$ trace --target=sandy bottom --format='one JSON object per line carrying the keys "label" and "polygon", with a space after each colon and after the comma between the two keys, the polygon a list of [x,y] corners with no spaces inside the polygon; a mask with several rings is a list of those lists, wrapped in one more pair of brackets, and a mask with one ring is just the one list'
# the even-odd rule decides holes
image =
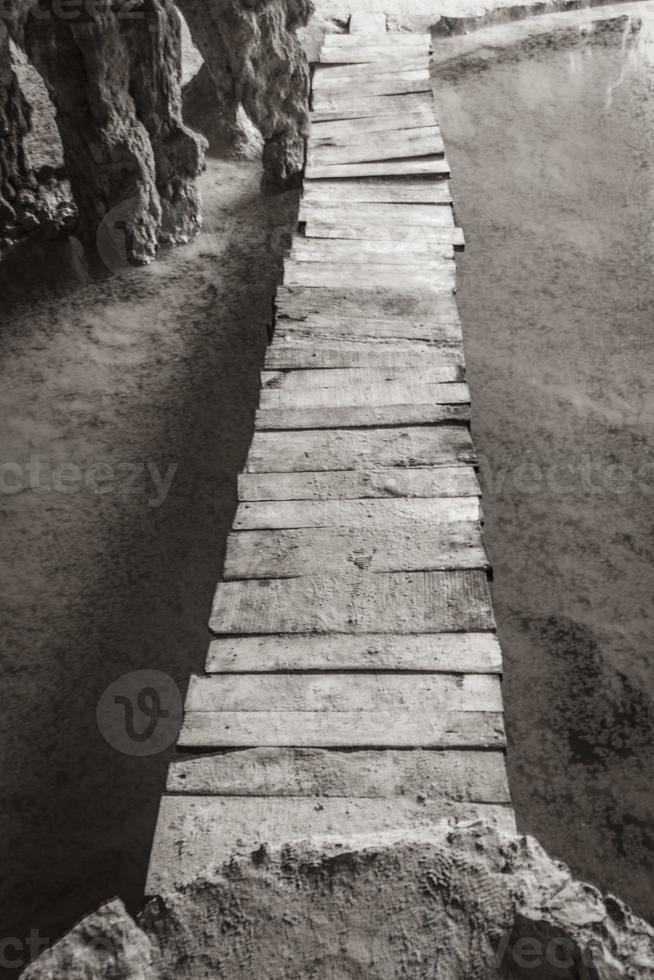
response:
{"label": "sandy bottom", "polygon": [[652,222],[654,87],[647,37],[622,52],[620,35],[612,43],[551,51],[551,37],[486,60],[475,54],[439,73],[434,91],[453,173],[458,218],[468,233],[468,249],[460,264],[459,292],[474,410],[474,435],[482,460],[488,544],[495,564],[494,601],[506,658],[505,700],[508,726],[510,780],[521,830],[535,834],[551,854],[569,863],[577,874],[619,894],[644,916],[654,919],[654,799],[650,780],[654,765],[654,660],[652,653],[654,558],[654,457]]}
{"label": "sandy bottom", "polygon": [[49,940],[107,897],[119,893],[135,911],[141,899],[156,814],[171,751],[145,759],[123,754],[106,743],[96,723],[96,705],[106,686],[129,671],[155,667],[173,677],[183,695],[190,673],[202,667],[209,637],[206,624],[236,503],[235,484],[249,445],[273,292],[279,278],[284,235],[298,209],[296,194],[260,198],[258,165],[213,163],[202,181],[206,231],[194,244],[168,254],[152,267],[116,275],[89,270],[72,243],[18,255],[2,269],[3,324],[0,339],[0,411],[3,419],[0,464],[0,559],[3,611],[0,821],[1,826],[0,936],[28,937],[32,928]]}

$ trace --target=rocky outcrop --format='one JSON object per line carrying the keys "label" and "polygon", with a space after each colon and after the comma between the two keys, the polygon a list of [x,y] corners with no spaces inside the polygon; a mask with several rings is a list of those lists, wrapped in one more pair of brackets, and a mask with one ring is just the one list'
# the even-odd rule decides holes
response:
{"label": "rocky outcrop", "polygon": [[21,91],[12,63],[8,31],[4,24],[0,21],[0,238],[16,224],[18,195],[32,180],[24,146],[24,140],[30,130],[30,111],[29,106]]}
{"label": "rocky outcrop", "polygon": [[574,881],[567,867],[550,859],[532,838],[504,835],[480,822],[436,829],[427,837],[398,833],[378,837],[293,844],[270,852],[263,846],[246,861],[233,860],[183,890],[154,899],[141,917],[141,932],[116,901],[82,923],[23,974],[24,980],[108,980],[204,980],[208,977],[250,980],[300,980],[322,978],[469,980],[650,980],[654,975],[654,930],[614,897],[601,895],[593,886]]}
{"label": "rocky outcrop", "polygon": [[203,140],[182,124],[180,25],[172,0],[142,0],[136,8],[119,3],[86,4],[62,17],[60,4],[24,3],[9,24],[11,32],[43,77],[55,107],[64,150],[65,167],[79,213],[81,234],[92,240],[101,224],[124,243],[124,253],[130,262],[141,263],[151,261],[159,243],[187,242],[200,228],[200,206],[195,181],[202,165]]}
{"label": "rocky outcrop", "polygon": [[219,92],[205,62],[183,91],[183,101],[184,119],[192,128],[202,133],[208,140],[210,153],[228,159],[253,160],[261,158],[263,148],[263,139],[241,105],[237,104],[229,76],[223,79],[223,90]]}
{"label": "rocky outcrop", "polygon": [[134,923],[119,900],[114,900],[86,918],[58,943],[27,968],[21,976],[26,980],[93,980],[156,980],[157,974],[152,965],[152,949],[148,938]]}
{"label": "rocky outcrop", "polygon": [[304,138],[307,130],[310,80],[307,60],[296,32],[307,23],[312,11],[311,0],[180,0],[179,5],[187,21],[194,41],[203,57],[214,87],[214,102],[218,106],[216,124],[221,137],[236,147],[249,140],[238,114],[241,106],[263,137],[264,186],[280,190],[297,183],[304,165]]}

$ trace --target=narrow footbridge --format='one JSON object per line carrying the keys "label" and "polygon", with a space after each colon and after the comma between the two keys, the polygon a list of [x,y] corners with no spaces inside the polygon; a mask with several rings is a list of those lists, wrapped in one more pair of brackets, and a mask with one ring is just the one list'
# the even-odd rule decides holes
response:
{"label": "narrow footbridge", "polygon": [[312,122],[300,223],[276,302],[276,327],[262,374],[255,435],[239,486],[239,504],[210,620],[213,633],[204,676],[191,678],[179,746],[184,756],[172,764],[158,820],[147,887],[148,895],[160,894],[218,866],[233,853],[251,854],[264,844],[318,835],[426,828],[442,820],[492,819],[508,831],[515,828],[507,784],[501,683],[502,661],[488,587],[489,560],[484,546],[461,329],[455,298],[455,252],[463,247],[463,232],[455,224],[441,133],[435,119],[429,70],[431,36],[389,32],[377,17],[353,16],[349,35],[327,35],[314,77]]}

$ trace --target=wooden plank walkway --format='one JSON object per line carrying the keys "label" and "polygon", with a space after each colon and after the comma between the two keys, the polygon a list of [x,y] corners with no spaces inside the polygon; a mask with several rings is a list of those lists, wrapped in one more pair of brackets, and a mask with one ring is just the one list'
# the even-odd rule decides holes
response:
{"label": "wooden plank walkway", "polygon": [[386,33],[383,17],[354,14],[349,35],[327,35],[314,76],[312,123],[299,225],[276,301],[276,326],[264,367],[253,441],[239,485],[239,504],[228,543],[223,580],[216,590],[210,624],[213,634],[203,677],[191,678],[178,748],[187,755],[171,765],[152,852],[146,893],[155,895],[217,866],[232,853],[250,853],[263,844],[316,835],[427,828],[438,821],[488,817],[507,830],[515,829],[506,775],[501,681],[502,663],[488,585],[490,565],[484,544],[461,327],[455,297],[455,253],[465,242],[454,218],[443,140],[433,109],[429,68],[431,36]]}

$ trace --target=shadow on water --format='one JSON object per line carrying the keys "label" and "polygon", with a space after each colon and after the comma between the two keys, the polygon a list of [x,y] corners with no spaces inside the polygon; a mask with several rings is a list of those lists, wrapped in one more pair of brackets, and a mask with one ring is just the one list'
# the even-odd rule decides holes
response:
{"label": "shadow on water", "polygon": [[194,244],[169,253],[151,267],[114,276],[91,273],[72,243],[62,243],[36,260],[18,252],[1,272],[11,283],[11,304],[3,297],[1,404],[3,418],[1,519],[4,622],[2,744],[4,753],[0,807],[3,836],[0,935],[18,937],[8,953],[17,967],[28,958],[31,930],[50,941],[106,898],[118,894],[134,912],[141,901],[156,812],[172,749],[145,758],[112,749],[97,727],[96,705],[107,686],[128,672],[154,668],[170,676],[183,694],[191,672],[201,670],[209,638],[206,624],[236,503],[236,480],[249,446],[273,290],[279,278],[280,252],[271,245],[297,211],[296,195],[260,199],[258,166],[212,163],[202,182],[209,229]]}

